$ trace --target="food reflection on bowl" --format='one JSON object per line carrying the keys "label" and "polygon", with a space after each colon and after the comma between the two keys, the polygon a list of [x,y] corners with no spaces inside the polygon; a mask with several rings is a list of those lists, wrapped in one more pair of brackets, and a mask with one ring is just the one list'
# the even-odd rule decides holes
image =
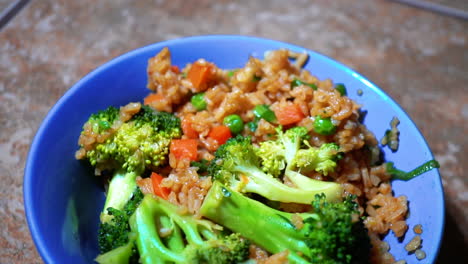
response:
{"label": "food reflection on bowl", "polygon": [[[158,94],[165,94],[159,89],[168,87],[150,84],[165,82],[158,74],[165,55],[149,61],[150,76],[147,80],[146,71],[148,59],[168,47],[171,53],[171,64],[179,67],[171,72],[181,82],[177,92],[183,92],[182,87],[188,87],[186,94],[173,93],[169,100],[146,100],[149,105],[159,110],[179,112],[179,116],[188,118],[201,128],[196,131],[204,141],[197,143],[202,146],[199,154],[210,160],[220,144],[216,137],[211,142],[208,135],[215,127],[223,125],[225,117],[236,113],[245,124],[252,122],[257,118],[257,130],[253,131],[246,125],[240,132],[252,136],[254,143],[269,140],[267,136],[276,133],[275,127],[280,124],[287,128],[298,125],[308,129],[311,147],[319,148],[325,143],[335,142],[345,157],[337,163],[337,172],[325,173],[319,170],[308,176],[343,182],[344,177],[351,183],[359,183],[343,185],[349,193],[362,192],[360,197],[382,199],[371,206],[362,206],[371,217],[390,200],[397,199],[400,204],[406,205],[406,198],[393,198],[386,178],[375,177],[383,167],[369,167],[358,154],[365,147],[369,149],[377,144],[367,129],[380,138],[385,134],[393,117],[399,119],[400,141],[398,151],[393,152],[386,147],[382,149],[386,160],[391,161],[402,170],[410,170],[433,158],[428,146],[414,124],[398,105],[383,92],[359,74],[324,56],[289,44],[256,38],[233,36],[209,36],[175,40],[156,44],[136,50],[115,59],[94,71],[70,89],[50,112],[36,135],[29,155],[25,173],[25,206],[32,235],[45,262],[90,262],[98,255],[97,232],[99,221],[105,198],[97,177],[90,177],[94,171],[86,164],[75,160],[76,143],[83,125],[91,114],[111,106],[119,107],[131,102],[140,102],[148,95],[147,84]],[[391,226],[401,241],[391,233],[383,239],[390,244],[390,252],[397,260],[406,259],[408,263],[418,263],[414,255],[408,255],[404,247],[414,236],[413,227],[420,223],[425,230],[421,235],[426,256],[424,262],[433,262],[437,254],[443,226],[443,194],[439,176],[436,170],[432,170],[410,181],[392,181],[394,197],[407,196],[410,215],[405,221],[410,228],[404,237],[405,222],[400,218],[395,222],[388,222],[386,227],[368,222],[367,227],[377,233],[386,233]],[[235,94],[228,86],[225,92],[210,93],[213,87],[203,87],[223,83],[232,84],[231,78],[236,87],[243,87],[237,98],[221,107],[225,98],[234,98]],[[296,56],[304,52],[308,54],[309,59],[304,68],[312,73],[316,78],[290,64],[281,66],[292,55],[301,63],[302,57]],[[201,73],[205,70],[200,66],[198,77],[193,77],[196,65],[204,66],[206,62],[213,62],[211,84]],[[247,67],[243,68],[250,56],[263,59],[265,51],[284,49],[294,52],[280,51],[271,53],[264,58],[276,63],[258,63],[260,69],[255,69],[256,59],[251,59]],[[182,107],[191,97],[191,93],[204,91],[209,115],[202,114],[203,102],[196,98]],[[270,122],[258,112],[269,112],[254,108],[259,105],[268,105],[278,120]],[[363,123],[368,129],[359,125],[359,104],[366,113]],[[331,118],[334,123],[321,122],[322,126],[314,127],[315,120]],[[347,96],[338,88],[335,83],[345,83]],[[227,105],[243,107],[226,111]],[[363,182],[363,173],[367,170],[368,181]],[[285,74],[274,68],[287,69]],[[279,86],[276,91],[269,90],[275,85]],[[343,135],[351,135],[348,143]],[[228,128],[237,129],[227,121]],[[331,102],[339,101],[334,109]],[[47,160],[41,154],[48,153]],[[429,204],[433,210],[425,210]],[[356,168],[357,176],[351,175]],[[262,84],[265,90],[257,89]],[[195,62],[202,57],[205,61]],[[241,111],[246,105],[249,110]],[[185,68],[186,63],[194,64]],[[332,110],[327,114],[324,109]],[[321,104],[312,103],[321,100]],[[194,212],[198,208],[189,208]],[[400,217],[407,213],[402,211]]]}

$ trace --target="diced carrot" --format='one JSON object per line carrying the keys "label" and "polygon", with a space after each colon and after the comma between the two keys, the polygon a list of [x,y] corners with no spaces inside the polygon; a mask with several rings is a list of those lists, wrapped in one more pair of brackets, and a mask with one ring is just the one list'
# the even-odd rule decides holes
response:
{"label": "diced carrot", "polygon": [[283,125],[287,125],[294,124],[300,121],[304,118],[304,115],[301,110],[299,106],[295,104],[290,104],[276,109],[275,114],[277,118],[279,124]]}
{"label": "diced carrot", "polygon": [[195,161],[198,159],[198,155],[197,151],[198,143],[196,139],[175,139],[171,141],[170,148],[170,153],[173,154],[176,159],[179,160],[183,158],[187,158],[191,161]]}
{"label": "diced carrot", "polygon": [[212,65],[207,63],[203,64],[197,61],[192,66],[189,71],[187,75],[187,79],[190,80],[194,87],[197,91],[202,91],[206,89],[207,87],[206,85],[210,78],[211,77]]}
{"label": "diced carrot", "polygon": [[153,189],[154,194],[164,199],[167,199],[170,193],[170,189],[166,187],[161,186],[161,183],[164,178],[160,175],[152,171],[151,178]]}
{"label": "diced carrot", "polygon": [[152,179],[148,178],[139,178],[141,179],[137,179],[136,182],[143,194],[152,194],[154,193]]}
{"label": "diced carrot", "polygon": [[155,101],[159,101],[165,99],[163,98],[165,97],[160,94],[154,93],[149,94],[147,97],[144,98],[144,104],[147,105],[148,105]]}
{"label": "diced carrot", "polygon": [[192,127],[192,123],[189,118],[185,117],[182,120],[181,125],[183,133],[183,134],[189,138],[194,139],[198,138],[199,135],[197,131]]}
{"label": "diced carrot", "polygon": [[225,143],[228,139],[232,137],[231,131],[230,131],[229,127],[225,126],[221,125],[223,126],[218,126],[211,129],[208,135],[208,137],[209,137],[215,140],[221,145]]}
{"label": "diced carrot", "polygon": [[177,74],[180,73],[180,70],[178,66],[174,65],[172,65],[170,69],[171,69],[171,71]]}

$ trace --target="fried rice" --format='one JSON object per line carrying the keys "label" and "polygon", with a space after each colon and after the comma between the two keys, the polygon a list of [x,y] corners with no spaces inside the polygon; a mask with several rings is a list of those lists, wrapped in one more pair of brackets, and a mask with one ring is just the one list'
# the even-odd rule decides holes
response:
{"label": "fried rice", "polygon": [[[337,182],[343,185],[344,194],[355,194],[358,198],[361,214],[366,217],[364,223],[368,230],[373,246],[372,263],[394,263],[395,259],[391,255],[387,244],[380,239],[390,231],[397,237],[402,237],[408,228],[405,219],[408,212],[407,200],[405,196],[394,197],[390,181],[390,176],[383,165],[379,165],[379,153],[378,142],[373,134],[360,121],[360,105],[335,89],[333,80],[320,80],[302,67],[307,59],[307,54],[300,54],[284,50],[277,50],[266,53],[263,60],[251,57],[243,68],[232,70],[221,69],[212,63],[200,58],[196,63],[210,66],[209,78],[202,86],[195,86],[186,76],[193,64],[189,64],[181,70],[173,67],[169,50],[165,48],[158,54],[148,61],[148,88],[162,97],[147,104],[160,111],[173,112],[179,117],[189,123],[198,136],[198,158],[211,160],[215,150],[219,147],[219,143],[207,136],[211,129],[222,124],[225,117],[231,114],[238,114],[245,123],[253,121],[255,117],[252,109],[257,105],[266,104],[274,111],[289,105],[299,108],[305,118],[294,124],[308,128],[310,136],[310,144],[317,147],[328,142],[336,142],[345,156],[339,161],[335,172],[325,176],[315,173],[307,174],[311,178]],[[169,201],[185,208],[196,215],[211,184],[211,178],[198,175],[196,168],[190,166],[190,160],[176,160],[173,155],[168,157],[170,166],[161,185],[170,189]],[[241,134],[251,136],[254,144],[267,140],[278,124],[268,122],[262,119],[254,133],[246,126]],[[330,117],[337,130],[333,135],[325,136],[314,132],[313,125],[314,117],[319,115],[323,117]],[[199,111],[190,103],[191,94],[204,92],[207,105],[205,110]],[[286,211],[296,212],[305,210],[304,205],[292,204],[282,204],[281,208]],[[317,87],[316,91],[307,85],[300,85],[291,90],[291,82],[297,78]],[[256,249],[252,249],[252,255],[263,261],[267,258]],[[282,254],[270,257],[271,261],[285,258]]]}

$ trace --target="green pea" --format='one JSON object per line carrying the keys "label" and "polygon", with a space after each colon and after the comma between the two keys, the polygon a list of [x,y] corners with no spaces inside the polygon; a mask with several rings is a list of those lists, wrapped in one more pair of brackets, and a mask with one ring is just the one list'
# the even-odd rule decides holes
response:
{"label": "green pea", "polygon": [[199,93],[192,96],[191,101],[192,105],[194,106],[197,111],[201,111],[206,109],[207,105],[207,103],[205,99],[204,98],[205,93]]}
{"label": "green pea", "polygon": [[336,126],[334,126],[330,118],[329,117],[325,118],[319,117],[321,116],[317,116],[315,117],[314,126],[314,131],[319,134],[324,135],[331,135],[335,133],[336,131]]}
{"label": "green pea", "polygon": [[335,89],[339,92],[341,96],[343,96],[347,95],[347,91],[345,85],[341,83],[339,83],[335,85]]}
{"label": "green pea", "polygon": [[298,86],[302,85],[306,85],[310,87],[314,90],[318,90],[316,89],[318,88],[316,84],[311,83],[307,83],[302,81],[298,79],[294,79],[291,83],[291,89]]}
{"label": "green pea", "polygon": [[229,127],[230,131],[234,134],[238,134],[242,132],[244,127],[244,123],[242,119],[239,115],[233,114],[232,115],[226,116],[223,121],[223,124]]}
{"label": "green pea", "polygon": [[256,117],[261,118],[269,122],[273,122],[276,121],[276,117],[275,113],[271,110],[270,110],[268,105],[258,105],[254,108],[253,112]]}

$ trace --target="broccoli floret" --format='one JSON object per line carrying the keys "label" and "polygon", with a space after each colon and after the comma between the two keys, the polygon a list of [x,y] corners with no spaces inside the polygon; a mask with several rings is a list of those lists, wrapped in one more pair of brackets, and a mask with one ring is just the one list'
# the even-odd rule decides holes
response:
{"label": "broccoli floret", "polygon": [[[238,233],[273,254],[288,250],[288,258],[291,263],[340,263],[347,264],[368,263],[369,258],[370,244],[367,232],[359,218],[359,212],[353,196],[348,196],[344,201],[337,203],[329,203],[323,194],[317,195],[312,203],[313,212],[297,214],[287,213],[273,209],[259,202],[249,198],[224,186],[220,182],[215,182],[208,193],[200,209],[200,214],[205,217]],[[298,216],[302,221],[302,225],[297,223]]]}
{"label": "broccoli floret", "polygon": [[283,183],[270,174],[265,173],[260,167],[260,162],[250,138],[239,135],[237,137],[229,139],[226,143],[219,147],[208,169],[208,174],[213,176],[217,180],[227,185],[234,190],[245,193],[256,193],[270,200],[288,203],[295,203],[310,204],[315,194],[325,193],[330,200],[340,200],[342,191],[341,186],[337,183],[314,180],[301,175],[302,184],[297,184],[297,188],[288,186]]}
{"label": "broccoli floret", "polygon": [[330,143],[324,144],[319,148],[312,147],[308,142],[308,131],[303,127],[298,126],[289,129],[283,132],[281,127],[277,127],[277,140],[269,140],[261,143],[257,153],[261,160],[262,167],[265,172],[275,175],[279,175],[284,171],[285,176],[300,189],[307,190],[314,190],[318,188],[329,188],[329,193],[327,193],[327,199],[334,200],[339,198],[342,190],[340,185],[335,183],[314,180],[301,174],[300,172],[306,172],[314,170],[323,174],[327,175],[335,169],[337,156],[339,147],[334,143]]}
{"label": "broccoli floret", "polygon": [[266,141],[260,143],[260,147],[255,148],[256,153],[260,158],[262,169],[265,172],[270,174],[275,177],[279,177],[283,172],[286,166],[285,156],[285,150],[284,146],[281,142],[277,141],[270,140]]}
{"label": "broccoli floret", "polygon": [[118,119],[119,115],[119,109],[116,108],[111,106],[104,110],[99,111],[96,113],[91,115],[88,121],[87,121],[91,127],[94,133],[101,133],[104,131],[109,130],[114,122]]}
{"label": "broccoli floret", "polygon": [[[169,150],[169,146],[172,138],[181,137],[180,119],[172,114],[164,112],[158,112],[147,106],[141,106],[140,110],[132,116],[129,120],[118,125],[111,126],[113,131],[105,140],[97,141],[90,150],[81,146],[86,152],[84,156],[91,164],[100,170],[109,170],[114,173],[110,181],[106,200],[103,211],[101,215],[101,222],[108,222],[112,216],[108,214],[107,209],[111,207],[120,211],[126,203],[131,199],[133,191],[137,188],[135,178],[139,176],[147,169],[153,169],[166,163]],[[113,107],[109,108],[91,116],[84,127],[88,127],[90,125],[115,122],[119,115],[119,110]],[[118,120],[117,124],[122,121]]]}
{"label": "broccoli floret", "polygon": [[319,172],[326,176],[331,172],[333,172],[337,164],[336,163],[339,146],[334,143],[326,143],[322,145],[318,148],[313,147],[306,141],[303,143],[309,148],[303,149],[299,149],[297,153],[292,162],[292,166],[296,166],[299,170],[304,172],[315,171]]}
{"label": "broccoli floret", "polygon": [[101,254],[95,259],[99,263],[138,263],[139,255],[134,244],[135,236],[130,229],[129,220],[142,200],[143,199],[143,195],[139,188],[135,188],[132,199],[125,204],[122,210],[119,210],[111,207],[107,208],[108,214],[113,217],[108,221],[100,224],[98,236],[98,243]]}
{"label": "broccoli floret", "polygon": [[209,220],[199,219],[192,215],[183,213],[180,208],[160,198],[147,195],[130,220],[131,227],[137,235],[136,241],[140,255],[140,262],[144,264],[155,263],[217,263],[222,264],[242,262],[248,258],[250,242],[239,235],[234,233],[233,234],[224,236],[216,231],[216,225]]}

